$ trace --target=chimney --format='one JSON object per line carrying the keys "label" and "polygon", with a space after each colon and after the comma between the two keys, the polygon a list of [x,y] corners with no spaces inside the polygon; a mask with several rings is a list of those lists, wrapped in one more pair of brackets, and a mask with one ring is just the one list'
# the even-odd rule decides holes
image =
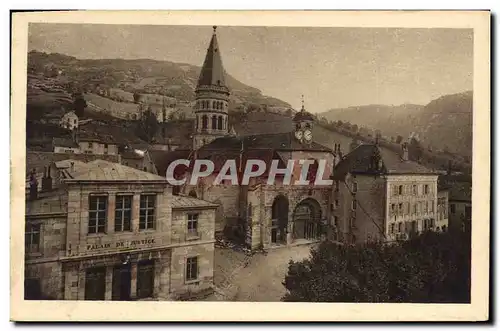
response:
{"label": "chimney", "polygon": [[38,185],[36,177],[36,172],[37,171],[33,170],[30,175],[30,183],[29,196],[29,200],[36,200],[38,196]]}
{"label": "chimney", "polygon": [[402,159],[403,161],[407,161],[409,160],[408,149],[408,145],[406,142],[402,144]]}

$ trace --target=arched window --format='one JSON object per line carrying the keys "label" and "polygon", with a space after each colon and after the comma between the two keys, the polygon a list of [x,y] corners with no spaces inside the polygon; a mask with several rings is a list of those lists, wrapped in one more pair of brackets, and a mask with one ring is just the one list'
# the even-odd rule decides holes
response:
{"label": "arched window", "polygon": [[208,119],[207,115],[203,115],[202,118],[202,129],[207,129],[208,127]]}
{"label": "arched window", "polygon": [[222,116],[219,116],[218,119],[218,129],[221,130],[223,129],[223,120]]}
{"label": "arched window", "polygon": [[217,129],[217,117],[218,116],[214,115],[212,117],[212,128],[213,130]]}

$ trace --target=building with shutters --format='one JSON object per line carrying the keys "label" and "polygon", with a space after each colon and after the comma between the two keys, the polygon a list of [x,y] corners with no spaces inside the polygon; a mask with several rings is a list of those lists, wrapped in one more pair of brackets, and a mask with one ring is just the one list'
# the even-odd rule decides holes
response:
{"label": "building with shutters", "polygon": [[25,299],[89,300],[174,300],[194,294],[209,293],[213,286],[214,242],[214,218],[216,205],[196,198],[181,195],[173,196],[172,189],[162,177],[112,162],[97,160],[88,163],[74,160],[61,160],[50,165],[42,178],[42,190],[38,189],[39,182],[34,175],[31,179],[26,205],[25,242]]}
{"label": "building with shutters", "polygon": [[407,143],[402,143],[400,154],[380,147],[378,144],[363,144],[356,147],[339,162],[333,171],[334,182],[332,196],[332,204],[330,208],[332,212],[331,224],[337,230],[333,232],[337,239],[347,242],[356,243],[379,241],[386,241],[407,240],[413,234],[427,230],[446,230],[448,223],[447,216],[441,213],[442,205],[447,205],[446,194],[438,191],[438,173],[418,163],[409,160]]}

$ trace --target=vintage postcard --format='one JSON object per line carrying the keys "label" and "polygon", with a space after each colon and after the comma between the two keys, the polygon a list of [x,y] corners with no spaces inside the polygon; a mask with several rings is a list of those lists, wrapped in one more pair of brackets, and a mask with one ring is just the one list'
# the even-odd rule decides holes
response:
{"label": "vintage postcard", "polygon": [[489,319],[490,51],[490,13],[486,11],[335,12],[331,11],[199,11],[86,11],[78,12],[22,12],[12,14],[11,289],[11,319],[15,321],[484,321]]}

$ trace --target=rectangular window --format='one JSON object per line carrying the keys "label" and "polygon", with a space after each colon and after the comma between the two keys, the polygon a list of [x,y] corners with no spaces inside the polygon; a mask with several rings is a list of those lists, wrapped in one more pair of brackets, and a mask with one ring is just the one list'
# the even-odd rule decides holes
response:
{"label": "rectangular window", "polygon": [[403,203],[399,203],[398,208],[398,213],[401,215],[403,215]]}
{"label": "rectangular window", "polygon": [[198,235],[198,219],[199,215],[197,214],[188,214],[188,218],[187,227],[188,236],[192,236],[197,237]]}
{"label": "rectangular window", "polygon": [[40,240],[41,224],[26,223],[25,230],[25,253],[38,253],[40,250]]}
{"label": "rectangular window", "polygon": [[395,223],[391,223],[390,226],[390,233],[393,234],[395,229]]}
{"label": "rectangular window", "polygon": [[413,195],[417,195],[418,194],[417,185],[412,185],[412,191]]}
{"label": "rectangular window", "polygon": [[132,200],[132,196],[124,195],[116,196],[115,213],[115,232],[131,231],[131,222]]}
{"label": "rectangular window", "polygon": [[403,195],[403,187],[401,184],[398,188],[398,195]]}
{"label": "rectangular window", "polygon": [[193,281],[198,279],[198,257],[189,257],[188,259],[187,257],[186,268],[186,281]]}
{"label": "rectangular window", "polygon": [[353,193],[356,193],[358,189],[357,183],[355,182],[353,182],[352,185],[352,189]]}
{"label": "rectangular window", "polygon": [[400,222],[398,224],[398,231],[400,234],[403,230],[403,224],[404,223]]}
{"label": "rectangular window", "polygon": [[391,204],[391,213],[394,214],[395,214],[396,210],[395,211],[396,205],[395,204]]}
{"label": "rectangular window", "polygon": [[424,213],[428,213],[428,201],[427,201],[423,203],[424,205]]}
{"label": "rectangular window", "polygon": [[335,200],[334,207],[337,208],[339,207],[339,200]]}
{"label": "rectangular window", "polygon": [[137,270],[137,298],[148,298],[153,296],[154,284],[154,261],[150,260],[146,261],[142,261],[138,263]]}
{"label": "rectangular window", "polygon": [[450,210],[453,215],[456,211],[456,205],[454,204],[450,204]]}
{"label": "rectangular window", "polygon": [[392,195],[395,196],[397,195],[398,191],[398,189],[396,185],[392,185]]}
{"label": "rectangular window", "polygon": [[424,194],[429,194],[429,185],[424,185]]}
{"label": "rectangular window", "polygon": [[89,234],[100,233],[105,233],[106,229],[107,217],[107,204],[108,196],[89,196],[89,213],[88,232]]}
{"label": "rectangular window", "polygon": [[356,210],[357,208],[357,202],[358,201],[354,200],[352,202],[352,210]]}
{"label": "rectangular window", "polygon": [[92,142],[88,142],[88,147],[91,148],[93,147],[93,143]]}
{"label": "rectangular window", "polygon": [[333,216],[333,223],[332,225],[336,227],[338,227],[338,218],[337,216]]}
{"label": "rectangular window", "polygon": [[149,195],[140,195],[140,207],[139,226],[139,230],[155,229],[156,213],[156,195],[151,194]]}
{"label": "rectangular window", "polygon": [[432,200],[430,203],[430,212],[433,213],[434,211],[434,203]]}

